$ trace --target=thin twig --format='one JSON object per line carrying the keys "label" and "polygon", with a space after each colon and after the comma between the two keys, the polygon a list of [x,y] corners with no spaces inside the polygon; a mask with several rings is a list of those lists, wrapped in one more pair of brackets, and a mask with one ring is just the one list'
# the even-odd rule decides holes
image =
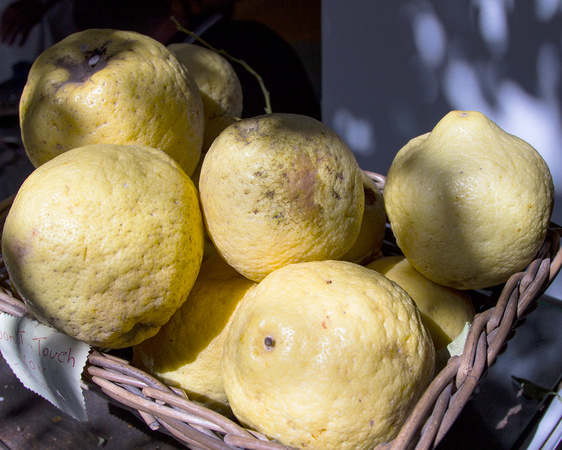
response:
{"label": "thin twig", "polygon": [[191,31],[180,25],[176,18],[172,16],[171,19],[175,24],[178,30],[185,33],[199,42],[209,49],[244,67],[247,71],[253,75],[257,80],[263,93],[265,101],[265,114],[272,114],[272,109],[270,99],[270,95],[261,76],[243,60],[236,58],[231,55],[223,49],[220,50],[215,48],[210,44]]}

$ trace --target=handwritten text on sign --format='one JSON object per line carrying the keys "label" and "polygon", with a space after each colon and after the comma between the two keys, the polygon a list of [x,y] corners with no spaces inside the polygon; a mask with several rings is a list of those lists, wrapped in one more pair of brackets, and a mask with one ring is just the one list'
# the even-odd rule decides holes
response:
{"label": "handwritten text on sign", "polygon": [[80,381],[82,372],[90,349],[88,345],[44,325],[29,317],[18,318],[7,314],[0,313],[0,351],[14,373],[25,387],[40,395],[65,412],[78,420],[83,421],[87,420],[85,406]]}

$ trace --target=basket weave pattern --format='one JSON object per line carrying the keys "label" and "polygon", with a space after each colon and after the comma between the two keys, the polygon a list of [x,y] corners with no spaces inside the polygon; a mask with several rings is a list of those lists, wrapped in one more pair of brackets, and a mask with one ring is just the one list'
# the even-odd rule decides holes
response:
{"label": "basket weave pattern", "polygon": [[[477,313],[469,331],[462,355],[451,357],[426,390],[397,437],[392,441],[379,446],[379,450],[415,448],[420,449],[435,448],[458,417],[485,372],[493,363],[521,321],[536,305],[537,300],[552,282],[560,270],[562,263],[560,248],[561,227],[551,224],[545,241],[538,255],[525,271],[515,274],[498,289],[477,293],[484,299],[482,311]],[[188,447],[215,449],[282,449],[287,447],[271,441],[258,433],[244,428],[237,423],[188,399],[183,391],[166,385],[150,375],[134,367],[126,360],[111,354],[93,349],[88,358],[83,376],[84,386],[143,419],[149,428],[169,434]],[[0,311],[19,317],[29,313],[25,306],[12,290],[3,259],[0,254]],[[383,254],[401,254],[388,227]],[[3,226],[13,200],[13,196],[0,203],[0,230]],[[385,176],[367,172],[380,189],[384,187]]]}

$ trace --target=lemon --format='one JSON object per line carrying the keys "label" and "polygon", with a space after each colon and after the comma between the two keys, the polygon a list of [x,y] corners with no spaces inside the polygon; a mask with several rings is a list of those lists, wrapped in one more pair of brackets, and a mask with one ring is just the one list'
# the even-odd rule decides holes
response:
{"label": "lemon", "polygon": [[150,37],[133,32],[108,29],[90,29],[73,34],[45,50],[33,63],[20,100],[20,121],[23,144],[30,160],[36,168],[61,153],[80,146],[103,143],[145,145],[163,150],[175,159],[188,175],[192,174],[199,160],[204,132],[203,106],[197,85],[187,70],[165,46]]}
{"label": "lemon", "polygon": [[220,133],[225,128],[236,120],[241,117],[243,109],[243,93],[239,78],[229,61],[218,53],[205,47],[188,43],[174,43],[167,46],[188,70],[198,86],[203,103],[204,121],[204,135],[202,153],[206,152],[214,140]]}
{"label": "lemon", "polygon": [[386,211],[398,245],[407,259],[419,272],[436,283],[459,289],[479,289],[504,283],[512,274],[525,269],[541,247],[546,235],[553,209],[554,187],[550,170],[540,154],[527,142],[504,131],[484,115],[476,111],[452,111],[443,118],[431,132],[413,139],[397,153],[388,172],[384,192]]}
{"label": "lemon", "polygon": [[379,272],[405,289],[415,302],[420,311],[422,318],[430,333],[437,351],[445,347],[455,339],[463,330],[466,323],[470,323],[474,320],[475,310],[468,292],[439,285],[429,280],[421,274],[402,256],[387,256],[371,262],[365,266]]}
{"label": "lemon", "polygon": [[366,173],[362,171],[362,175],[365,201],[364,206],[364,210],[359,235],[350,250],[339,259],[343,260],[363,264],[382,257],[382,247],[384,239],[386,226],[386,216],[383,197],[380,190]]}
{"label": "lemon", "polygon": [[373,270],[347,261],[314,261],[288,265],[271,273],[245,296],[234,315],[224,344],[222,366],[225,390],[235,416],[243,423],[286,445],[299,448],[324,449],[369,449],[394,438],[432,377],[435,360],[435,350],[430,337],[410,296],[400,286]]}
{"label": "lemon", "polygon": [[294,262],[341,258],[351,247],[359,234],[364,207],[364,196],[361,171],[352,152],[339,136],[324,124],[310,117],[295,114],[273,113],[242,120],[227,127],[216,139],[204,158],[200,174],[199,189],[206,227],[213,244],[226,261],[247,278],[258,282],[274,270]]}
{"label": "lemon", "polygon": [[147,370],[171,386],[178,386],[185,390],[190,398],[226,415],[230,413],[221,375],[221,358],[223,345],[232,315],[240,301],[248,291],[254,287],[256,283],[246,279],[215,254],[202,264],[200,273],[186,301],[154,337],[146,340],[133,348],[135,366]]}
{"label": "lemon", "polygon": [[97,144],[69,150],[39,167],[24,181],[15,198],[6,220],[2,238],[2,250],[8,272],[15,287],[33,314],[41,321],[77,339],[102,348],[120,348],[133,345],[155,334],[185,300],[199,272],[203,249],[203,225],[196,189],[191,180],[174,160],[162,151],[144,146],[127,146],[112,144]]}

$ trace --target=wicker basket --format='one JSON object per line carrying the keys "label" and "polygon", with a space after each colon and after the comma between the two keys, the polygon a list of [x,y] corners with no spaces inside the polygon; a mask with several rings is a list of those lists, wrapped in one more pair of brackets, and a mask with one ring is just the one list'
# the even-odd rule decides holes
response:
{"label": "wicker basket", "polygon": [[[525,271],[513,275],[505,284],[495,289],[474,292],[478,311],[470,328],[462,356],[451,357],[426,390],[397,437],[391,442],[381,445],[378,449],[435,448],[458,417],[485,372],[493,363],[525,315],[535,307],[538,299],[551,283],[560,270],[562,263],[560,248],[561,227],[551,224],[545,241],[538,255]],[[150,429],[167,433],[188,447],[216,449],[277,449],[286,448],[188,399],[183,391],[167,386],[148,374],[132,366],[128,360],[110,353],[93,350],[88,358],[83,377],[86,386],[116,404],[142,418]],[[0,311],[17,316],[29,314],[22,302],[12,292],[8,275],[0,254]],[[401,254],[393,238],[392,231],[387,226],[387,234],[383,249],[384,254]],[[2,227],[14,197],[0,202],[0,227]],[[368,173],[380,188],[384,188],[384,176]]]}

